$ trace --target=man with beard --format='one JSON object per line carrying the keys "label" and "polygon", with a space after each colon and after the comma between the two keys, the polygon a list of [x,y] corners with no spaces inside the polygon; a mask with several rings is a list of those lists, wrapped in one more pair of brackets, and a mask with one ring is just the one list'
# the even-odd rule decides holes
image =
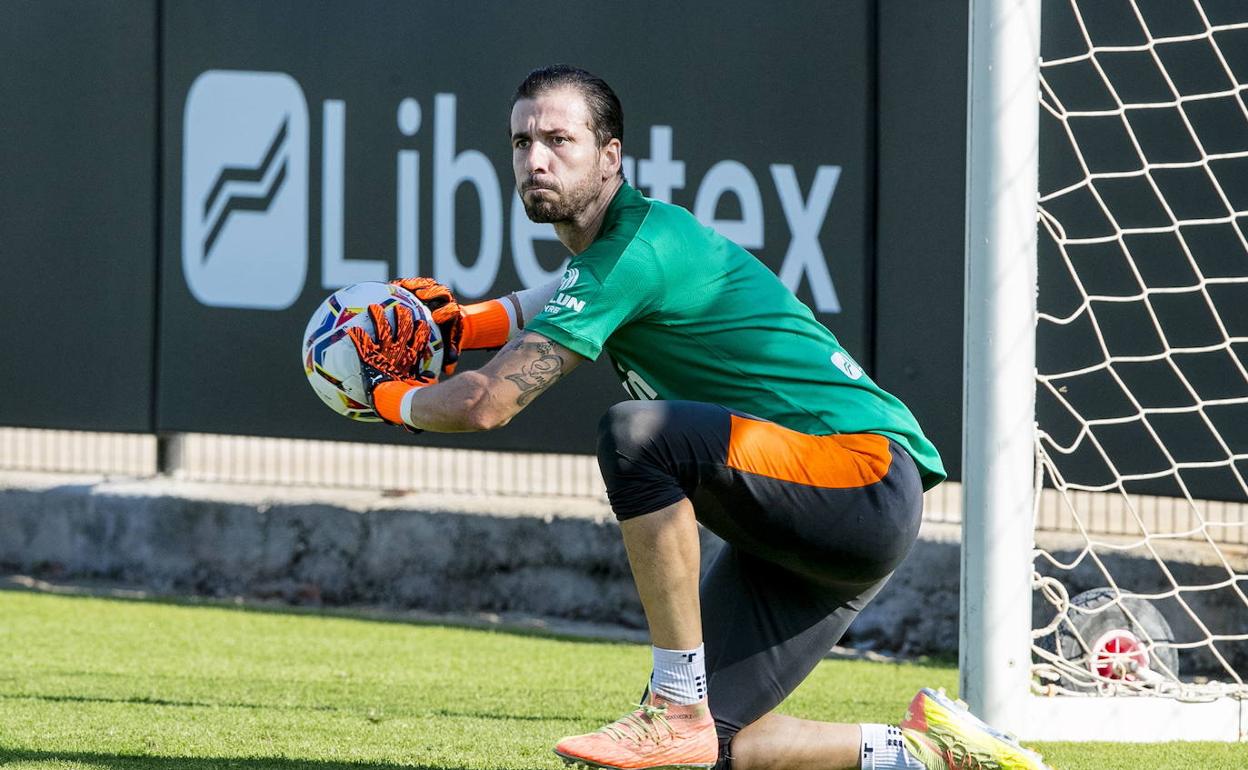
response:
{"label": "man with beard", "polygon": [[[920,691],[900,725],[818,723],[779,715],[772,711],[808,675],[907,554],[920,528],[922,492],[945,478],[940,458],[904,405],[872,382],[825,327],[762,263],[676,206],[643,197],[621,173],[623,126],[619,101],[604,81],[582,70],[560,65],[532,71],[514,95],[510,124],[516,185],[531,220],[550,223],[573,256],[560,282],[461,308],[447,288],[426,277],[400,281],[428,305],[443,332],[450,371],[461,349],[503,347],[485,366],[432,384],[413,380],[403,363],[418,360],[429,334],[405,314],[393,331],[374,307],[378,339],[352,329],[377,412],[387,421],[414,429],[449,432],[497,429],[584,360],[608,352],[634,401],[614,405],[600,422],[598,457],[654,644],[652,674],[640,708],[596,732],[560,740],[554,751],[569,763],[622,770],[646,768],[848,768],[1043,767],[1040,758],[993,731],[937,692]],[[699,583],[698,521],[727,541]]]}

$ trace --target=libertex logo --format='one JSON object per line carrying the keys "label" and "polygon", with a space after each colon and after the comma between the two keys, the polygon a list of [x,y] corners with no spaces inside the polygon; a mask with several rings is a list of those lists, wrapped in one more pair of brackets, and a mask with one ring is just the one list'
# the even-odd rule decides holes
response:
{"label": "libertex logo", "polygon": [[297,82],[286,73],[210,70],[201,74],[190,87],[185,108],[183,130],[182,265],[188,287],[201,304],[222,307],[280,310],[293,304],[305,284],[308,256],[308,196],[309,135],[307,102]]}

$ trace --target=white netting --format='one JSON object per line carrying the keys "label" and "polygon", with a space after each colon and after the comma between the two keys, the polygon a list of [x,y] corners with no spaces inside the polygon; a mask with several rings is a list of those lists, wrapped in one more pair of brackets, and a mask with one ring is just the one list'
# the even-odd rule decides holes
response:
{"label": "white netting", "polygon": [[1169,0],[1045,0],[1042,25],[1039,279],[1037,345],[1038,527],[1071,535],[1043,535],[1036,555],[1035,682],[1040,691],[1160,694],[1197,699],[1248,692],[1248,298],[1248,2]]}

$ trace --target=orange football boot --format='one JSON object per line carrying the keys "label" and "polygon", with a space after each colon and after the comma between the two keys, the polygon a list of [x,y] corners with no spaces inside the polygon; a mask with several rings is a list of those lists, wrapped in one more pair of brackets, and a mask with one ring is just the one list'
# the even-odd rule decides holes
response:
{"label": "orange football boot", "polygon": [[569,765],[610,770],[706,770],[714,766],[718,758],[718,741],[714,722],[705,699],[693,705],[674,704],[652,694],[649,703],[644,703],[635,711],[592,733],[561,739],[553,751]]}

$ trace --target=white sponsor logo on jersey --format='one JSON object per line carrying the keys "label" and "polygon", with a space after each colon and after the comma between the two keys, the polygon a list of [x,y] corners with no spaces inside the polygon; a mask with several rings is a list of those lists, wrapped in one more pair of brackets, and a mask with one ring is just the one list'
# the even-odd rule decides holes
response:
{"label": "white sponsor logo on jersey", "polygon": [[564,293],[560,292],[553,298],[552,302],[557,305],[567,308],[575,312],[581,312],[584,308],[586,304],[585,300],[578,299]]}
{"label": "white sponsor logo on jersey", "polygon": [[568,268],[564,273],[558,289],[560,292],[565,291],[576,283],[579,279],[579,268]]}

